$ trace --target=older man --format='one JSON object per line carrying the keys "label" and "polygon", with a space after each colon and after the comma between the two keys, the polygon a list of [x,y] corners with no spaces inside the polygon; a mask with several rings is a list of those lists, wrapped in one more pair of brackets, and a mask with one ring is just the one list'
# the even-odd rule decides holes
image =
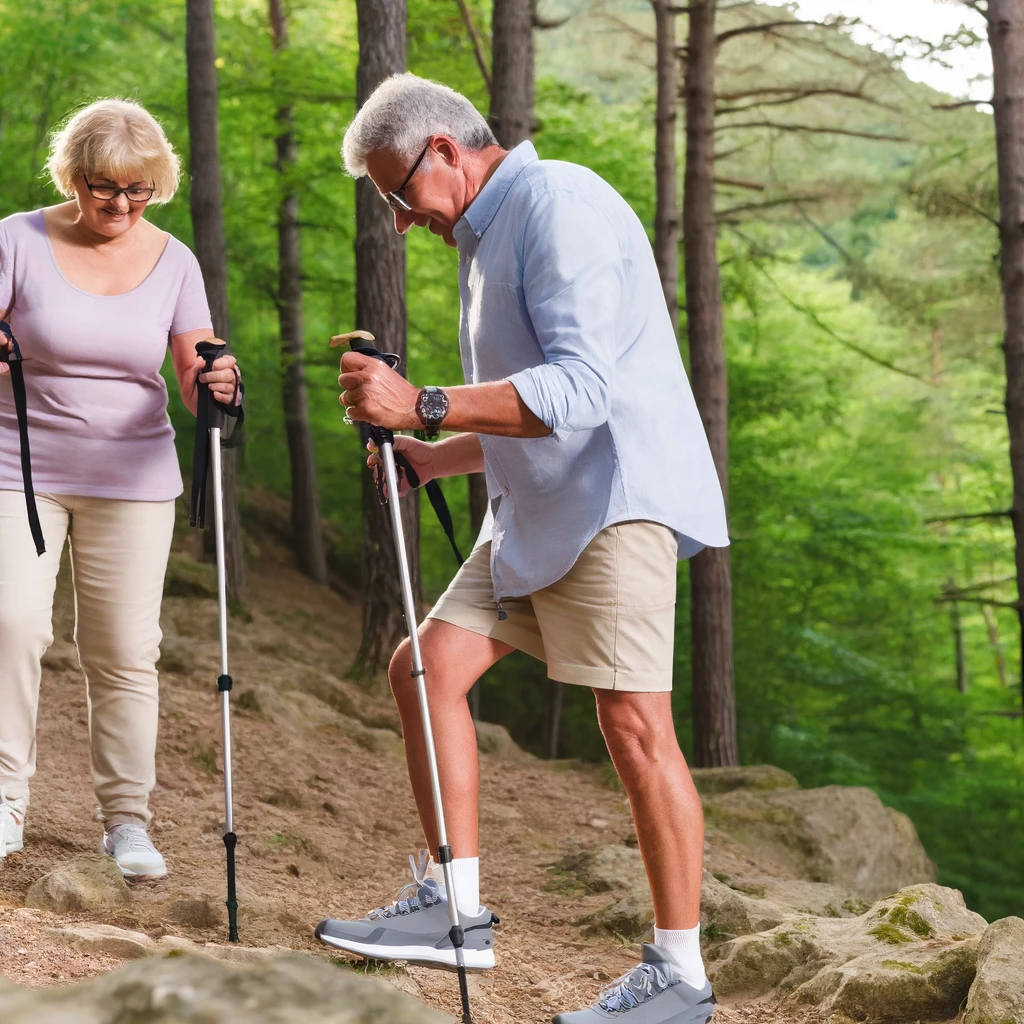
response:
{"label": "older man", "polygon": [[[470,101],[443,86],[405,74],[383,82],[347,129],[343,152],[349,174],[369,177],[392,208],[397,232],[423,226],[459,250],[460,344],[466,384],[418,388],[380,362],[351,352],[342,358],[341,399],[351,418],[400,430],[419,428],[453,434],[434,446],[403,436],[396,442],[422,480],[485,471],[493,516],[492,537],[476,547],[420,630],[453,860],[455,894],[466,931],[466,966],[493,966],[492,916],[479,899],[477,750],[466,694],[481,674],[515,648],[544,660],[551,679],[594,689],[599,725],[630,802],[655,906],[655,942],[644,946],[642,961],[587,1010],[559,1014],[557,1024],[596,1024],[613,1018],[627,1024],[704,1024],[715,1008],[698,941],[703,838],[702,809],[675,735],[671,704],[677,559],[729,541],[717,472],[684,370],[646,231],[627,203],[595,173],[574,164],[539,160],[531,143],[506,153]],[[324,942],[371,958],[415,960],[450,967],[454,961],[442,882],[421,855],[410,899],[399,899],[358,922],[322,921],[317,933]],[[428,846],[436,850],[437,836],[408,641],[394,655],[389,677],[402,719],[410,777]]]}

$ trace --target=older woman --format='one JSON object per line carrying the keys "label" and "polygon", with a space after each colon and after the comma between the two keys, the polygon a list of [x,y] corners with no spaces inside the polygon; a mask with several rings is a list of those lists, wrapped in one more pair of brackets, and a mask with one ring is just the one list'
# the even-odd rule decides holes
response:
{"label": "older woman", "polygon": [[104,99],[81,110],[54,136],[47,170],[66,203],[0,219],[0,319],[9,320],[23,357],[36,503],[47,550],[38,558],[29,530],[11,377],[0,376],[0,721],[0,856],[22,849],[24,820],[36,758],[35,732],[42,655],[52,642],[52,604],[61,552],[69,537],[76,597],[76,643],[87,682],[92,779],[105,829],[101,850],[114,858],[125,876],[160,877],[168,869],[147,834],[149,796],[155,782],[161,595],[173,528],[175,500],[182,490],[161,368],[169,342],[183,401],[195,413],[197,376],[226,404],[236,401],[239,374],[232,356],[220,357],[206,374],[194,346],[213,334],[200,268],[187,246],[143,218],[147,205],[171,200],[179,180],[179,161],[156,120],[138,103]]}

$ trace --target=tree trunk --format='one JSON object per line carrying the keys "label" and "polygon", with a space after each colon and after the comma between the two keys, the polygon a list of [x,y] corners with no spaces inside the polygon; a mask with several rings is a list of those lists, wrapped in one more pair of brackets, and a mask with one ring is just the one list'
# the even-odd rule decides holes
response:
{"label": "tree trunk", "polygon": [[[962,694],[966,693],[968,688],[968,682],[962,618],[958,602],[953,598],[950,603],[951,628],[953,633],[956,674],[956,688]],[[948,579],[944,587],[945,592],[950,598],[958,592],[954,579]]]}
{"label": "tree trunk", "polygon": [[[717,468],[723,492],[728,499],[728,400],[719,269],[717,258],[714,171],[715,66],[716,50],[715,34],[716,0],[692,0],[689,6],[689,43],[685,82],[686,104],[686,164],[683,218],[687,316],[692,385]],[[739,764],[735,714],[731,577],[729,548],[707,548],[691,560],[692,680],[695,764],[704,768]]]}
{"label": "tree trunk", "polygon": [[[195,252],[202,272],[215,333],[220,340],[229,341],[229,326],[227,292],[227,268],[221,197],[218,127],[216,60],[213,0],[187,0],[186,23],[187,99],[190,142],[190,203]],[[225,449],[222,456],[225,551],[228,593],[235,602],[242,602],[245,590],[245,572],[237,494],[237,449]],[[212,537],[212,523],[207,529],[207,536]]]}
{"label": "tree trunk", "polygon": [[656,76],[657,82],[655,147],[656,201],[654,240],[654,253],[674,331],[678,335],[678,253],[679,239],[678,180],[676,138],[679,83],[675,30],[675,16],[670,0],[653,0],[656,26]]}
{"label": "tree trunk", "polygon": [[560,745],[561,723],[565,685],[550,679],[547,715],[548,731],[546,747],[547,757],[553,760],[558,758]]}
{"label": "tree trunk", "polygon": [[489,122],[500,145],[509,150],[532,137],[534,119],[534,73],[533,12],[531,0],[494,0],[492,18],[492,84]]}
{"label": "tree trunk", "polygon": [[1013,494],[1011,517],[1014,529],[1021,651],[1021,699],[1024,704],[1024,11],[1020,0],[990,0],[987,13],[989,37],[993,58],[994,111],[999,181],[1002,290],[1004,298],[1005,330],[1003,346],[1007,380],[1005,406],[1008,425]]}
{"label": "tree trunk", "polygon": [[[401,355],[403,372],[406,368],[405,240],[394,229],[392,213],[368,177],[356,180],[356,327],[371,331],[385,350]],[[388,508],[380,505],[371,474],[363,473],[363,578],[364,600],[363,636],[354,671],[367,678],[387,666],[391,654],[406,634],[397,559]],[[406,0],[357,0],[359,59],[357,74],[357,103],[360,107],[385,78],[406,68]],[[409,561],[417,604],[420,597],[418,492],[412,492],[402,503]]]}
{"label": "tree trunk", "polygon": [[995,663],[997,674],[1002,687],[1006,689],[1009,685],[1007,673],[1005,656],[1002,643],[999,636],[998,625],[996,618],[991,608],[987,606],[982,606],[982,613],[986,624],[990,645]]}
{"label": "tree trunk", "polygon": [[[327,583],[327,567],[320,514],[314,447],[309,421],[305,375],[300,240],[298,217],[299,203],[294,178],[297,153],[291,104],[283,103],[277,108],[276,119],[280,134],[276,138],[276,168],[281,182],[281,199],[278,212],[279,282],[277,301],[281,339],[282,394],[291,473],[291,518],[294,550],[299,569],[320,584]],[[269,14],[275,55],[288,48],[288,27],[281,0],[269,0]]]}

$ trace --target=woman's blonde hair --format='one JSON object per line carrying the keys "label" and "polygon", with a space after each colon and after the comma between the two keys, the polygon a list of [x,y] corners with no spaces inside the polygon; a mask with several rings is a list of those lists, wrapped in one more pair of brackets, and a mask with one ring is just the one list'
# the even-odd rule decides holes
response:
{"label": "woman's blonde hair", "polygon": [[57,190],[68,199],[75,194],[74,181],[78,175],[103,176],[113,181],[146,180],[155,190],[151,203],[166,203],[174,196],[180,176],[180,161],[156,119],[140,103],[119,99],[102,99],[81,109],[53,134],[47,168]]}

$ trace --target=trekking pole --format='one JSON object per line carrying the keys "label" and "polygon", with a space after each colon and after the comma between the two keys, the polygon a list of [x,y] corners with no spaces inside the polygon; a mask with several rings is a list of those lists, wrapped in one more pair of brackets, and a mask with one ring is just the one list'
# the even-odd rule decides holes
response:
{"label": "trekking pole", "polygon": [[[221,671],[216,684],[221,698],[225,825],[224,841],[226,852],[227,896],[225,903],[228,911],[229,942],[238,942],[235,867],[235,850],[237,839],[233,826],[232,758],[229,696],[233,683],[229,672],[227,630],[228,611],[227,604],[221,437],[226,415],[236,417],[240,428],[243,417],[241,405],[226,406],[216,401],[208,386],[197,381],[198,396],[190,526],[202,528],[205,524],[205,499],[208,468],[213,470],[214,524],[215,530],[221,660]],[[196,351],[206,362],[204,372],[209,372],[218,356],[230,353],[226,345],[201,342],[196,345]]]}
{"label": "trekking pole", "polygon": [[[464,932],[460,922],[453,877],[451,850],[447,838],[440,783],[423,665],[418,636],[416,610],[399,499],[399,481],[393,444],[395,434],[389,429],[370,425],[369,433],[377,446],[384,465],[386,494],[379,488],[382,500],[389,506],[397,554],[405,617],[409,635],[413,667],[411,674],[416,683],[438,834],[437,860],[443,869],[451,928],[449,936],[455,951],[462,1007],[462,1024],[472,1024],[464,954]],[[349,338],[352,351],[380,359],[396,369],[397,358],[381,352],[364,339]]]}

